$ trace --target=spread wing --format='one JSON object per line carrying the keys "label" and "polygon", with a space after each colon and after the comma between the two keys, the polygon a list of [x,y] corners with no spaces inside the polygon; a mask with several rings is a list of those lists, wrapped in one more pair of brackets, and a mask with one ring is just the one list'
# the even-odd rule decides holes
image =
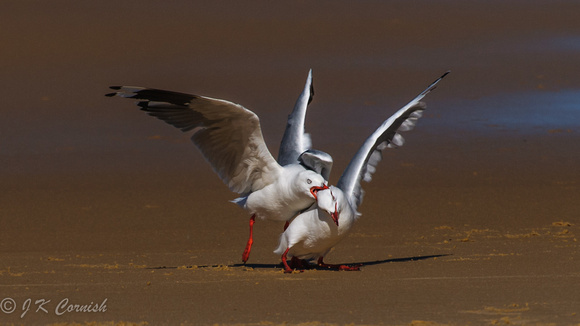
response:
{"label": "spread wing", "polygon": [[278,157],[279,164],[283,166],[298,163],[298,159],[300,155],[311,147],[311,143],[309,134],[305,133],[304,123],[308,104],[312,101],[314,91],[312,81],[312,70],[310,70],[303,91],[296,102],[292,112],[288,117],[287,125],[280,146]]}
{"label": "spread wing", "polygon": [[327,153],[317,150],[311,150],[311,139],[309,134],[305,133],[304,127],[307,108],[309,104],[313,99],[314,91],[312,80],[312,70],[310,70],[304,88],[297,101],[292,112],[288,117],[288,121],[283,138],[281,142],[278,159],[279,164],[283,166],[291,164],[299,163],[308,169],[312,170],[320,174],[328,181],[333,162],[332,157]]}
{"label": "spread wing", "polygon": [[404,139],[399,133],[413,129],[417,121],[421,116],[426,107],[420,100],[436,87],[437,83],[450,72],[446,72],[426,89],[406,105],[382,123],[380,127],[368,137],[351,161],[338,181],[337,185],[345,194],[355,209],[361,204],[364,192],[361,187],[361,179],[369,183],[377,165],[382,160],[382,150],[386,148],[398,147],[403,145]]}
{"label": "spread wing", "polygon": [[191,138],[202,154],[222,180],[233,191],[243,195],[262,188],[271,183],[278,177],[282,169],[269,152],[262,136],[259,119],[256,114],[237,104],[223,100],[163,90],[125,86],[112,86],[117,91],[106,95],[138,99],[138,106],[145,112],[185,132],[194,131]]}

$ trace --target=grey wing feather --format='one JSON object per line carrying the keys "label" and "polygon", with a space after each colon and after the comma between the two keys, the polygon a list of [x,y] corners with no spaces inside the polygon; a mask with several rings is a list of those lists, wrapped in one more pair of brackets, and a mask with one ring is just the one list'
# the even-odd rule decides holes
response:
{"label": "grey wing feather", "polygon": [[278,158],[278,163],[283,166],[298,163],[298,159],[301,153],[307,150],[311,147],[311,143],[309,134],[306,134],[304,127],[306,113],[308,104],[312,101],[314,91],[312,81],[312,70],[310,70],[303,90],[296,102],[292,112],[288,117],[288,121],[281,143]]}
{"label": "grey wing feather", "polygon": [[328,154],[324,152],[317,150],[309,149],[304,152],[299,156],[298,160],[301,164],[307,168],[316,172],[321,175],[328,182],[333,163],[332,157]]}
{"label": "grey wing feather", "polygon": [[161,90],[138,87],[114,86],[115,93],[106,94],[109,96],[118,96],[140,100],[138,106],[150,115],[164,121],[185,132],[195,130],[191,139],[215,171],[231,190],[243,195],[262,188],[275,181],[281,172],[282,167],[277,163],[268,150],[262,136],[259,119],[254,113],[237,104],[228,101],[193,95]]}
{"label": "grey wing feather", "polygon": [[446,72],[426,89],[406,105],[382,123],[382,125],[364,142],[347,167],[337,183],[337,187],[341,189],[350,200],[355,209],[362,203],[364,192],[361,186],[361,180],[370,182],[378,164],[382,159],[382,150],[386,148],[392,148],[404,145],[404,139],[399,132],[411,131],[427,106],[419,101],[426,95],[436,87],[437,83],[450,72]]}

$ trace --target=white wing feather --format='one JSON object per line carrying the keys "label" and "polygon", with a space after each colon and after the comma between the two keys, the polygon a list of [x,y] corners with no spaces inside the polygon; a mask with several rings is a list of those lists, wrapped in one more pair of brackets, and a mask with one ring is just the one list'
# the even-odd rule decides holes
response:
{"label": "white wing feather", "polygon": [[364,192],[361,186],[361,181],[370,182],[378,164],[382,159],[382,151],[386,148],[395,148],[404,145],[404,139],[400,134],[400,132],[412,130],[416,124],[417,120],[422,116],[422,112],[426,109],[426,105],[420,101],[424,96],[434,89],[439,81],[450,72],[446,72],[426,89],[406,105],[382,123],[380,127],[364,142],[347,167],[337,183],[337,187],[341,189],[349,199],[355,210],[362,202]]}
{"label": "white wing feather", "polygon": [[279,164],[283,166],[291,164],[296,164],[300,155],[305,151],[311,148],[311,139],[309,134],[305,133],[304,124],[308,105],[312,100],[314,92],[312,81],[312,70],[310,70],[303,90],[296,102],[292,112],[288,117],[287,125],[281,142],[278,157]]}

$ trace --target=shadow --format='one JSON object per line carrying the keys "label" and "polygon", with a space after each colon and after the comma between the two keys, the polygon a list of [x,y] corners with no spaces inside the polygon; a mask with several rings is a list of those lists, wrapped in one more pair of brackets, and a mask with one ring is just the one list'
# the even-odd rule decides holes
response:
{"label": "shadow", "polygon": [[226,265],[221,264],[205,265],[199,265],[179,266],[181,267],[173,266],[163,266],[149,267],[145,267],[145,269],[155,270],[170,269],[186,269],[209,268],[233,268],[244,267],[256,269],[268,269],[279,268],[283,265],[281,263],[277,264],[247,264],[240,263],[236,264],[232,264]]}
{"label": "shadow", "polygon": [[[225,269],[230,268],[237,268],[244,267],[254,269],[284,269],[281,262],[277,264],[246,263],[248,264],[241,263],[226,265],[217,264],[211,265],[194,265],[178,267],[176,266],[168,266],[146,267],[145,269],[157,270],[168,269],[184,269],[207,268],[221,268]],[[364,267],[389,263],[406,262],[418,261],[453,255],[451,254],[440,254],[438,255],[432,255],[397,258],[362,262],[358,262],[346,264],[336,264],[338,265],[357,266]],[[326,267],[322,267],[315,265],[308,265],[305,269],[314,270],[333,270]]]}
{"label": "shadow", "polygon": [[361,267],[368,266],[383,264],[387,263],[400,262],[404,262],[417,261],[437,258],[439,257],[443,257],[453,255],[451,254],[440,254],[438,255],[432,255],[420,256],[410,257],[400,258],[396,258],[381,260],[362,262],[352,264],[355,265],[361,265]]}

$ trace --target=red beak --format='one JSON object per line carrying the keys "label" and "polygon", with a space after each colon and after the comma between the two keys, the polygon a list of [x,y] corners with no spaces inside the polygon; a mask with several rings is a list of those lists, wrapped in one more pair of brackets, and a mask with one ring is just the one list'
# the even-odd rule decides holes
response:
{"label": "red beak", "polygon": [[338,228],[339,224],[339,220],[338,222],[339,216],[339,214],[337,208],[337,204],[335,201],[335,209],[334,213],[331,214],[331,216],[333,220],[337,226]]}
{"label": "red beak", "polygon": [[315,186],[310,188],[310,191],[314,198],[317,199],[317,192],[321,190],[329,189],[330,188],[326,185],[321,186],[323,187]]}

